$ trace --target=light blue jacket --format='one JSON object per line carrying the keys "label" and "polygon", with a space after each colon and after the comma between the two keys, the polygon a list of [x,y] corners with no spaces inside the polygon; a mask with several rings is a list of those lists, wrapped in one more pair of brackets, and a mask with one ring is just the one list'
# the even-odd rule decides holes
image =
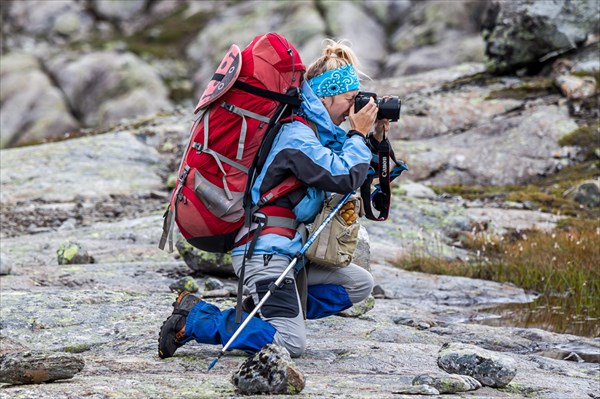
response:
{"label": "light blue jacket", "polygon": [[[372,154],[361,135],[354,135],[348,139],[345,131],[333,123],[326,109],[305,81],[302,87],[302,103],[300,115],[316,124],[318,137],[310,127],[299,121],[284,124],[277,135],[262,170],[252,188],[252,200],[255,205],[261,195],[278,184],[292,173],[307,186],[305,190],[291,194],[275,204],[293,210],[298,222],[311,223],[322,208],[326,193],[332,192],[346,194],[359,188],[366,178]],[[301,235],[297,232],[293,240],[286,237],[274,234],[266,234],[259,237],[253,254],[273,254],[287,256],[291,258],[302,248]],[[233,249],[232,256],[244,254],[244,244]]]}

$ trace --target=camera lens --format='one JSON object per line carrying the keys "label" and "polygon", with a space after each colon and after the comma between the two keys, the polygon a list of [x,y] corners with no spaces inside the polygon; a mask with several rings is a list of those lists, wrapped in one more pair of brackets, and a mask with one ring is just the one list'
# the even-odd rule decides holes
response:
{"label": "camera lens", "polygon": [[401,103],[398,97],[386,97],[388,98],[383,98],[376,101],[379,109],[378,110],[377,119],[388,119],[391,121],[397,121],[400,115]]}
{"label": "camera lens", "polygon": [[378,108],[377,119],[388,119],[391,121],[397,121],[400,115],[401,103],[398,97],[393,96],[384,98],[378,98],[376,93],[368,92],[359,92],[355,98],[355,112],[357,112],[365,106],[369,101],[371,97],[373,97]]}

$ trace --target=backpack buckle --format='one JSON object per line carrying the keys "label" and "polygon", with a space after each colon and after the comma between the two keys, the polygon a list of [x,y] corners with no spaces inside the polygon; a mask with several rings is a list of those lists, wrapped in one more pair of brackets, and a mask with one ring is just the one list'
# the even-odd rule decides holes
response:
{"label": "backpack buckle", "polygon": [[202,153],[205,148],[206,147],[202,144],[197,142],[195,142],[192,144],[192,148],[196,150],[198,155],[199,154]]}
{"label": "backpack buckle", "polygon": [[235,106],[229,103],[225,102],[223,102],[222,105],[222,107],[230,112],[234,112],[235,108]]}
{"label": "backpack buckle", "polygon": [[253,215],[253,221],[257,223],[260,226],[266,226],[268,221],[268,217],[266,214],[259,212],[258,212]]}

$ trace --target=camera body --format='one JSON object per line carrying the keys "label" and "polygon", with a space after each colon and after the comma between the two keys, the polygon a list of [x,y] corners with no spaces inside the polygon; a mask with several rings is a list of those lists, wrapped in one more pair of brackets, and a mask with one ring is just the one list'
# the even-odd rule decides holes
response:
{"label": "camera body", "polygon": [[398,121],[399,119],[401,107],[401,102],[399,98],[395,96],[391,96],[382,98],[378,98],[376,93],[370,92],[359,92],[355,98],[355,107],[354,111],[357,112],[365,106],[369,102],[370,98],[374,98],[375,103],[378,107],[377,119],[388,119],[391,121]]}

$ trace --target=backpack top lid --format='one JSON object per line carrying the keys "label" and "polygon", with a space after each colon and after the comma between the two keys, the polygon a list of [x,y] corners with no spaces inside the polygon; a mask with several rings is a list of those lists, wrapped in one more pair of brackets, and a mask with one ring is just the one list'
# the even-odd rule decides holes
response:
{"label": "backpack top lid", "polygon": [[256,36],[250,44],[242,51],[234,43],[226,54],[201,97],[194,111],[196,113],[202,108],[207,106],[222,96],[232,87],[236,80],[239,80],[257,87],[279,93],[285,94],[290,87],[300,87],[303,73],[306,69],[297,50],[282,36],[276,33],[269,33],[262,35]]}
{"label": "backpack top lid", "polygon": [[195,109],[194,113],[197,113],[200,109],[205,107],[219,98],[229,90],[240,74],[242,63],[242,59],[240,53],[240,49],[237,45],[233,44],[225,55],[200,98],[199,102]]}

